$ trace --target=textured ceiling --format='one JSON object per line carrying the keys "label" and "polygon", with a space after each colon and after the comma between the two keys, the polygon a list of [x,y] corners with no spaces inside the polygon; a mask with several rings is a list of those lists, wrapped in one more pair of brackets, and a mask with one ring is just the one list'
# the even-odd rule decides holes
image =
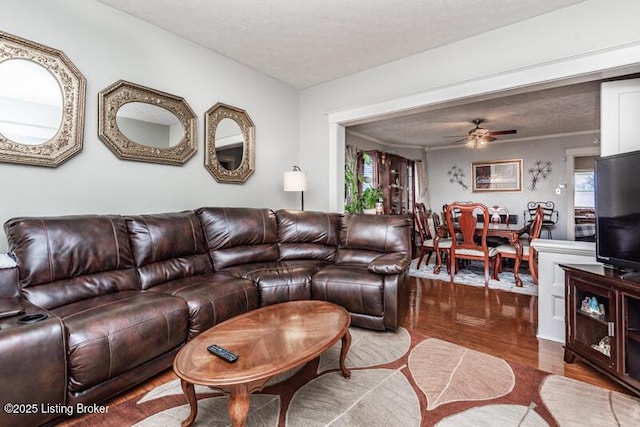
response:
{"label": "textured ceiling", "polygon": [[[543,136],[599,131],[600,127],[600,80],[578,84],[479,101],[381,120],[349,127],[348,131],[355,135],[363,137],[372,141],[394,146],[437,147],[447,146],[467,135],[468,131],[475,127],[471,120],[478,119],[485,119],[481,126],[491,131],[496,131],[516,129],[517,134],[497,136],[499,143],[514,140],[533,139]],[[459,136],[460,138],[447,138],[450,136]]]}
{"label": "textured ceiling", "polygon": [[579,0],[153,0],[97,0],[178,35],[298,88],[304,88],[406,57],[584,1]]}
{"label": "textured ceiling", "polygon": [[[412,55],[578,3],[582,0],[265,0],[96,0],[141,19],[293,86],[302,89]],[[531,139],[546,135],[599,131],[599,82],[592,82],[524,94],[507,96],[436,109],[349,127],[348,132],[391,146],[442,147],[457,139],[444,136],[463,136],[475,126],[470,122],[476,118],[486,119],[482,126],[492,131],[516,129],[518,134],[501,136],[497,142]]]}

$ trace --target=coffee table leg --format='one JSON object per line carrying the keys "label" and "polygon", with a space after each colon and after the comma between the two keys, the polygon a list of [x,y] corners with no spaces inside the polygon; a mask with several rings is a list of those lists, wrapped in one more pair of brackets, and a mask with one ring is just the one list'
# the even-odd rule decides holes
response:
{"label": "coffee table leg", "polygon": [[181,387],[187,399],[190,406],[190,413],[187,419],[182,422],[182,427],[188,427],[192,426],[196,418],[197,414],[197,401],[194,388],[194,385],[188,382],[181,378]]}
{"label": "coffee table leg", "polygon": [[250,404],[250,400],[249,398],[250,394],[246,384],[239,384],[241,385],[236,385],[231,388],[230,397],[228,403],[228,410],[233,427],[244,427],[248,416]]}
{"label": "coffee table leg", "polygon": [[345,378],[350,378],[351,374],[350,370],[345,367],[345,362],[347,354],[351,344],[351,336],[348,328],[346,332],[342,339],[342,344],[340,356],[340,368],[342,373]]}

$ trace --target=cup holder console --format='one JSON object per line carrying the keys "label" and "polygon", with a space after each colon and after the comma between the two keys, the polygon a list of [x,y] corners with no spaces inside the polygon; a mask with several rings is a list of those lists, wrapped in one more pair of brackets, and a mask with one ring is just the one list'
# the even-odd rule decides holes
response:
{"label": "cup holder console", "polygon": [[44,320],[48,317],[47,314],[41,313],[37,313],[39,314],[34,314],[26,315],[18,319],[17,322],[19,324],[30,324],[38,322]]}

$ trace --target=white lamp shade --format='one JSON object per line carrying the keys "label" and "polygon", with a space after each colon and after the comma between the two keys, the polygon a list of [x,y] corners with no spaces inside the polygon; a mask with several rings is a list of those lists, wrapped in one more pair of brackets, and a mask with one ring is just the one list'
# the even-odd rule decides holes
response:
{"label": "white lamp shade", "polygon": [[285,171],[283,177],[283,187],[284,191],[307,191],[307,183],[306,172],[300,171]]}

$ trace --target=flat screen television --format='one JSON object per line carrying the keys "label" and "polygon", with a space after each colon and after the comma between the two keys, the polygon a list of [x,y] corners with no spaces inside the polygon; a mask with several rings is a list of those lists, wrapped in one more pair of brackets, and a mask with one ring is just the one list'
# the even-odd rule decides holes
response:
{"label": "flat screen television", "polygon": [[595,162],[596,247],[596,257],[598,261],[622,270],[640,271],[640,151],[636,151],[599,158]]}

